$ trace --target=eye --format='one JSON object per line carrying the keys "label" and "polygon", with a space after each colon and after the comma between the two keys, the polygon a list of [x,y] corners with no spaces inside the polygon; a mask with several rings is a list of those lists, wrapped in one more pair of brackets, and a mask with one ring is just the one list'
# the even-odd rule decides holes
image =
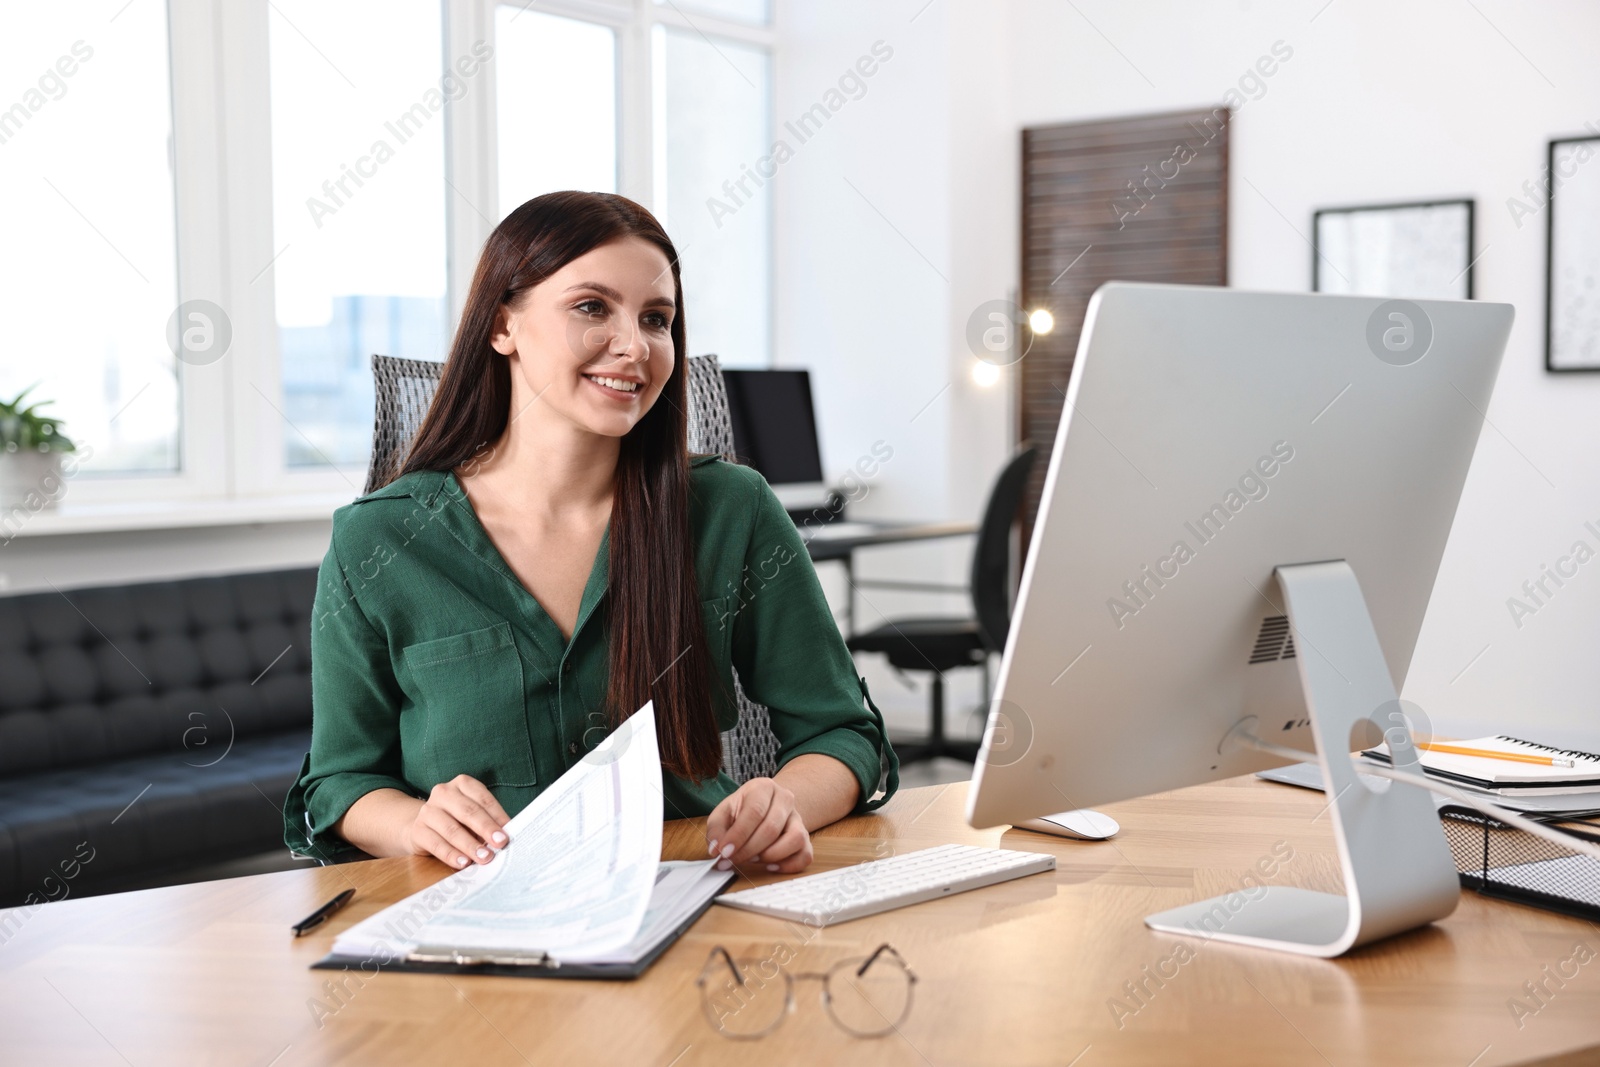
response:
{"label": "eye", "polygon": [[590,297],[574,305],[574,309],[581,311],[592,318],[598,317],[607,311],[605,303],[598,298]]}
{"label": "eye", "polygon": [[648,312],[645,317],[645,324],[653,329],[667,329],[670,324],[670,320],[668,316],[661,312]]}

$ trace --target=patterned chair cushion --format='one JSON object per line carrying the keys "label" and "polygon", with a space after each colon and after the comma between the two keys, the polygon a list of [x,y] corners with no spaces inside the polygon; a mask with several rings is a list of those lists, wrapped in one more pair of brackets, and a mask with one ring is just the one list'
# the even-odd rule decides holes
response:
{"label": "patterned chair cushion", "polygon": [[[731,461],[734,456],[734,444],[725,385],[716,355],[709,354],[689,359],[689,448],[691,452],[720,455]],[[739,720],[734,728],[722,734],[725,771],[736,781],[742,783],[757,777],[770,777],[776,773],[778,745],[767,708],[745,696],[736,671],[733,680]]]}
{"label": "patterned chair cushion", "polygon": [[418,430],[437,389],[444,363],[436,361],[411,359],[374,354],[372,359],[375,387],[375,409],[373,442],[364,494],[373,492],[398,466]]}

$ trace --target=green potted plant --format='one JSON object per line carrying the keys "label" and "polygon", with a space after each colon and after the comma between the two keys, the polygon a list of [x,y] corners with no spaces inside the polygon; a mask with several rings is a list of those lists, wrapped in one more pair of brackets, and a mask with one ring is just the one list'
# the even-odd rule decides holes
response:
{"label": "green potted plant", "polygon": [[21,505],[36,510],[53,507],[62,492],[61,460],[64,453],[75,451],[77,446],[61,432],[59,420],[40,414],[39,409],[52,401],[36,401],[24,407],[24,398],[39,383],[34,383],[8,402],[0,399],[0,507],[11,508]]}

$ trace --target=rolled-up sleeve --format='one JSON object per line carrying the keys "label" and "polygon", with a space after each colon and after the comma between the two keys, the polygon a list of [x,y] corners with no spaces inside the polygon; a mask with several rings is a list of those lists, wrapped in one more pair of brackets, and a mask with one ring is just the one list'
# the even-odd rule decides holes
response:
{"label": "rolled-up sleeve", "polygon": [[885,804],[898,786],[898,764],[883,723],[839,631],[799,532],[765,479],[755,477],[754,522],[737,599],[732,639],[732,659],[747,697],[768,707],[779,748],[779,767],[801,754],[818,753],[836,758],[852,770],[860,787],[857,814]]}
{"label": "rolled-up sleeve", "polygon": [[285,842],[292,850],[324,859],[357,850],[331,832],[332,827],[362,795],[384,787],[417,795],[402,775],[401,743],[398,723],[400,695],[387,642],[360,607],[334,544],[330,544],[319,570],[311,620],[312,698],[312,736],[310,750],[285,802]]}

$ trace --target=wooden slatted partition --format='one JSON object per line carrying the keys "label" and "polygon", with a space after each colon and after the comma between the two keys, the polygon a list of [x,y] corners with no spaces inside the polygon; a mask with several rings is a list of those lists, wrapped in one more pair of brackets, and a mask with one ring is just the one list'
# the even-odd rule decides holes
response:
{"label": "wooden slatted partition", "polygon": [[[1088,300],[1105,281],[1120,280],[1225,285],[1227,281],[1227,239],[1229,110],[1219,109],[1027,128],[1022,131],[1021,295],[1024,309],[1049,308],[1056,321],[1053,333],[1036,338],[1020,366],[1018,435],[1048,452],[1053,446]],[[1048,463],[1036,462],[1022,504],[1023,552],[1031,536]]]}

